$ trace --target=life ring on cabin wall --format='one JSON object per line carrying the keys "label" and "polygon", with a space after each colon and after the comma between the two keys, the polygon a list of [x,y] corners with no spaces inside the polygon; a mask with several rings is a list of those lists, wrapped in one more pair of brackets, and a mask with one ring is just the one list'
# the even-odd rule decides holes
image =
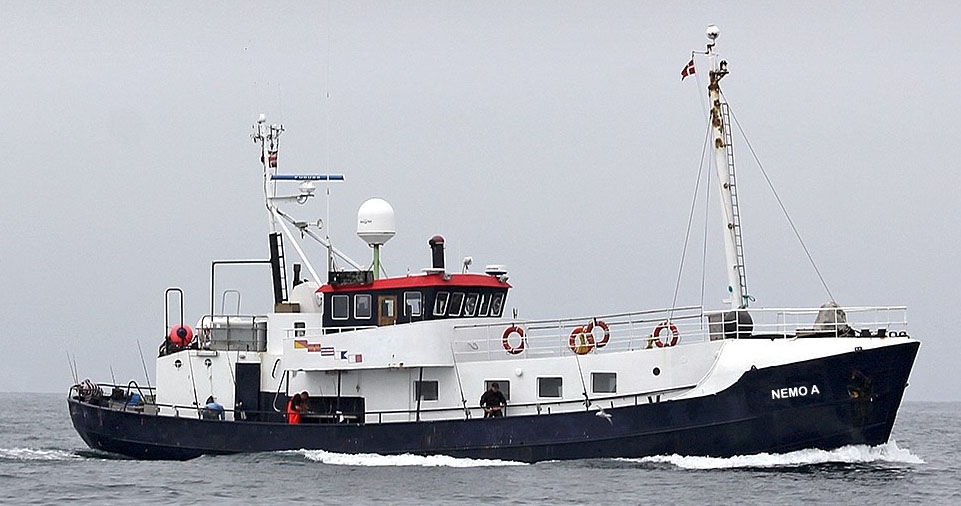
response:
{"label": "life ring on cabin wall", "polygon": [[[653,333],[653,343],[659,348],[675,346],[678,342],[679,338],[679,333],[677,328],[671,321],[665,321],[658,324]],[[669,329],[671,335],[670,340],[663,340],[659,337],[661,332]]]}
{"label": "life ring on cabin wall", "polygon": [[[524,351],[526,344],[526,339],[524,329],[516,325],[512,325],[505,330],[502,337],[502,344],[507,353],[514,355],[518,354]],[[510,336],[515,333],[521,337],[520,343],[516,346],[512,346],[510,342]]]}
{"label": "life ring on cabin wall", "polygon": [[[569,349],[576,354],[581,355],[587,354],[595,348],[602,348],[610,341],[610,333],[608,325],[601,320],[593,320],[585,326],[578,327],[573,330],[569,338]],[[603,330],[604,334],[600,340],[596,340],[594,336],[594,329],[595,325]]]}

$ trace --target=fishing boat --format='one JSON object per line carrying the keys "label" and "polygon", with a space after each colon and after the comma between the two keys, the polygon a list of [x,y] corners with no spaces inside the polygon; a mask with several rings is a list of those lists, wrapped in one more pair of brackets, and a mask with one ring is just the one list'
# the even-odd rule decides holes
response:
{"label": "fishing boat", "polygon": [[[706,51],[695,53],[709,63],[710,130],[720,195],[729,303],[717,309],[692,306],[530,321],[504,314],[510,286],[506,266],[494,264],[472,273],[469,258],[451,268],[446,261],[444,238],[436,235],[428,241],[431,254],[422,271],[391,277],[380,264],[381,251],[396,232],[393,207],[377,197],[361,204],[357,216],[357,235],[373,249],[370,265],[354,261],[333,245],[318,222],[296,218],[297,206],[315,197],[316,185],[345,180],[338,174],[285,174],[278,171],[277,155],[283,127],[259,117],[252,136],[259,147],[268,220],[269,259],[212,262],[210,308],[193,326],[184,322],[182,290],[167,289],[164,336],[158,348],[154,385],[139,381],[117,384],[75,380],[68,393],[69,412],[78,434],[91,448],[141,459],[189,459],[204,455],[307,449],[347,453],[440,455],[528,462],[563,459],[635,457],[669,454],[715,457],[885,443],[889,439],[920,343],[908,333],[905,307],[842,307],[833,301],[800,308],[754,308],[747,290],[729,112],[719,86],[729,69],[714,51],[718,30],[711,26]],[[273,310],[254,315],[215,309],[215,281],[228,263],[269,265]],[[327,254],[317,270],[300,242],[317,241]],[[694,57],[681,77],[694,73]],[[288,267],[290,249],[298,256]]]}

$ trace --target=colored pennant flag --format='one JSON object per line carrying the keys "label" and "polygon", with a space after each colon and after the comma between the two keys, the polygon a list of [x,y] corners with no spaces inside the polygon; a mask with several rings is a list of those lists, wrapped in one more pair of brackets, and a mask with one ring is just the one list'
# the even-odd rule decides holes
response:
{"label": "colored pennant flag", "polygon": [[[269,167],[272,168],[276,168],[277,166],[278,153],[275,149],[274,151],[269,151],[268,153]],[[692,70],[693,68],[693,62],[692,64]],[[693,74],[693,69],[692,72]]]}
{"label": "colored pennant flag", "polygon": [[695,68],[694,59],[692,58],[686,66],[682,69],[681,74],[681,81],[690,75],[695,74]]}

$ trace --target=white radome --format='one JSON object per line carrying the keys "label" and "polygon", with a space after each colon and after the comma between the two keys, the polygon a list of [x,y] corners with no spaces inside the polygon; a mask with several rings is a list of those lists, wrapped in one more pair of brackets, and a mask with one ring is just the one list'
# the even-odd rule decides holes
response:
{"label": "white radome", "polygon": [[383,245],[395,235],[395,217],[393,207],[386,201],[379,198],[373,198],[364,202],[358,210],[357,229],[357,235],[370,245]]}

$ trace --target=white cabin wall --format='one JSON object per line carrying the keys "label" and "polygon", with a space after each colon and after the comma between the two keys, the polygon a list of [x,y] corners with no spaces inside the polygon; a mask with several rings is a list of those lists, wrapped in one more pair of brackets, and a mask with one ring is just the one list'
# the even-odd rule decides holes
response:
{"label": "white cabin wall", "polygon": [[305,326],[304,332],[305,336],[315,336],[321,334],[323,323],[323,313],[273,313],[267,316],[267,353],[278,355],[283,354],[284,340],[295,337],[295,330],[300,330],[294,328],[294,322],[303,322]]}
{"label": "white cabin wall", "polygon": [[[235,403],[234,367],[238,361],[255,363],[260,360],[259,354],[250,352],[199,350],[188,350],[160,357],[157,361],[157,403],[161,405],[161,413],[171,415],[177,413],[181,416],[190,417],[198,417],[197,405],[203,407],[208,396],[212,396],[228,410],[227,418],[232,418],[231,411]],[[179,368],[175,365],[179,359],[181,364]],[[207,360],[211,361],[209,367],[205,364]]]}

